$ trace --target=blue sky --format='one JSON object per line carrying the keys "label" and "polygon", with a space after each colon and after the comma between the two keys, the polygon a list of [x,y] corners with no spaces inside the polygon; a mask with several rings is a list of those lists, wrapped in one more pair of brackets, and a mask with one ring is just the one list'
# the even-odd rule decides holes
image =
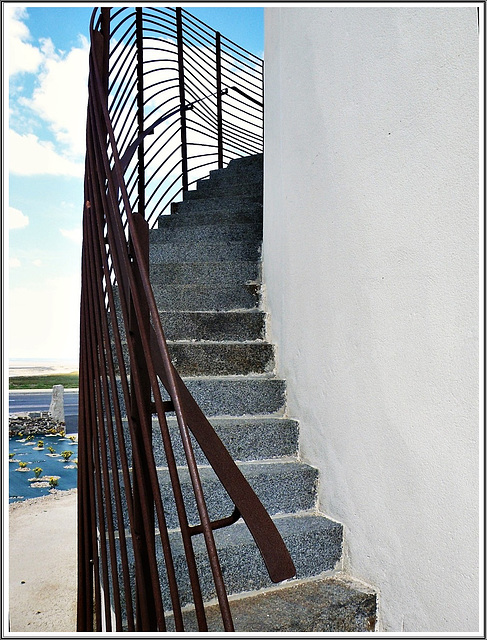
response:
{"label": "blue sky", "polygon": [[[66,359],[76,362],[78,357],[81,226],[88,47],[91,7],[71,4],[49,7],[4,3],[5,76],[9,78],[7,119],[4,123],[5,139],[8,135],[5,184],[9,186],[3,204],[6,245],[7,297],[6,341],[9,359]],[[263,55],[263,7],[194,7],[186,4],[186,9],[224,35],[257,55]]]}

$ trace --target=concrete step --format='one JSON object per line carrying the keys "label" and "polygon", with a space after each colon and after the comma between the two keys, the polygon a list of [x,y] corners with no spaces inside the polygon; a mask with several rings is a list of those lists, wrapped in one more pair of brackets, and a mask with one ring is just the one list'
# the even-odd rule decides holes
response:
{"label": "concrete step", "polygon": [[[318,575],[326,571],[333,571],[340,561],[342,550],[342,526],[322,516],[307,513],[303,514],[275,517],[274,521],[284,540],[296,567],[297,578],[305,578]],[[231,526],[214,532],[215,540],[228,593],[233,594],[271,587],[272,585],[260,553],[251,535],[244,522],[239,522]],[[205,545],[203,538],[200,534],[193,539],[193,546],[195,550],[204,600],[206,601],[216,597]],[[187,604],[192,602],[190,586],[186,574],[180,576],[179,584],[182,603]],[[182,543],[177,531],[171,536],[171,546],[176,556],[183,555]],[[161,575],[161,583],[165,585],[165,578]],[[162,567],[162,549],[159,553]]]}
{"label": "concrete step", "polygon": [[[265,342],[205,342],[183,341],[167,341],[169,351],[172,363],[181,376],[240,376],[256,374],[270,374],[274,369],[274,346]],[[122,343],[125,362],[129,362],[129,355],[127,343]]]}
{"label": "concrete step", "polygon": [[[295,513],[313,509],[316,501],[317,469],[295,461],[284,462],[274,461],[266,462],[240,462],[238,466],[270,515]],[[199,471],[209,515],[212,521],[231,515],[234,506],[211,467],[202,465]],[[168,529],[179,528],[179,523],[168,469],[158,469],[158,476]],[[186,467],[177,469],[184,499],[189,525],[196,525],[200,522],[189,471]]]}
{"label": "concrete step", "polygon": [[179,374],[191,376],[224,375],[245,375],[255,373],[271,373],[274,368],[274,346],[265,342],[206,342],[168,341],[168,346],[171,359]]}
{"label": "concrete step", "polygon": [[225,211],[234,215],[243,215],[248,214],[251,221],[251,215],[262,219],[263,209],[262,197],[260,193],[258,196],[240,195],[231,195],[209,196],[205,198],[199,198],[183,200],[171,203],[171,210],[173,214],[193,213],[198,214]]}
{"label": "concrete step", "polygon": [[160,222],[158,228],[150,231],[150,242],[156,243],[163,242],[186,243],[203,242],[207,243],[237,241],[254,242],[259,245],[262,241],[262,223],[245,222],[231,223],[223,225],[218,222],[198,225],[178,224],[167,221]]}
{"label": "concrete step", "polygon": [[[209,418],[209,422],[234,460],[238,462],[245,462],[283,458],[289,458],[297,455],[298,447],[298,421],[280,417],[261,416],[245,417],[237,418],[216,416]],[[187,462],[179,431],[179,427],[175,416],[168,414],[166,419],[177,465],[186,466]],[[154,417],[152,433],[152,445],[156,467],[168,467],[159,422]],[[208,461],[192,434],[191,439],[195,457],[197,464],[207,465]],[[127,422],[125,419],[124,427],[127,456],[130,462],[132,456],[131,445]]]}
{"label": "concrete step", "polygon": [[[337,574],[332,577],[307,579],[303,581],[293,581],[267,590],[243,595],[230,597],[230,607],[236,633],[320,633],[357,633],[374,632],[376,624],[377,598],[374,592],[367,586],[342,574]],[[209,633],[224,632],[219,606],[216,603],[205,607]],[[184,627],[186,632],[197,632],[198,628],[194,608],[183,613]],[[174,630],[174,623],[171,614],[168,618],[168,630]]]}
{"label": "concrete step", "polygon": [[194,284],[211,285],[215,288],[221,286],[226,286],[232,283],[261,282],[260,265],[258,261],[234,262],[230,261],[222,262],[166,262],[150,265],[150,278],[153,285],[166,283],[171,285]]}
{"label": "concrete step", "polygon": [[[263,374],[259,376],[219,376],[197,377],[183,377],[183,381],[203,412],[207,416],[230,416],[237,417],[244,416],[277,414],[282,415],[285,405],[285,380]],[[163,397],[168,398],[166,393],[163,389]]]}
{"label": "concrete step", "polygon": [[176,242],[172,242],[151,244],[149,250],[149,259],[151,263],[211,262],[218,262],[233,261],[237,262],[256,261],[260,259],[260,248],[255,241],[249,240],[244,241],[214,242],[200,242],[192,244],[187,244]]}
{"label": "concrete step", "polygon": [[227,172],[217,173],[210,173],[209,177],[204,178],[197,180],[197,190],[202,191],[210,196],[214,193],[223,193],[221,192],[240,194],[248,194],[251,188],[251,194],[257,194],[262,193],[263,187],[263,179],[262,174],[254,173],[231,171],[227,169]]}
{"label": "concrete step", "polygon": [[[264,416],[247,416],[239,418],[215,416],[208,420],[234,460],[240,462],[256,461],[265,459],[288,458],[297,455],[298,447],[298,425],[297,421],[282,417]],[[187,462],[179,433],[179,428],[176,418],[168,414],[167,421],[177,465],[186,466]],[[159,423],[155,418],[153,424],[153,447],[155,463],[159,467],[167,465]],[[195,457],[198,464],[207,464],[207,460],[193,436],[192,441]],[[127,439],[128,446],[131,439]]]}
{"label": "concrete step", "polygon": [[161,323],[167,340],[208,340],[213,341],[224,340],[241,341],[262,340],[265,336],[265,312],[257,309],[253,310],[214,312],[216,311],[164,311],[160,313]]}
{"label": "concrete step", "polygon": [[230,180],[213,181],[209,179],[203,180],[198,181],[196,190],[186,191],[183,195],[183,200],[188,201],[210,197],[228,197],[241,196],[258,198],[262,199],[262,183],[255,183],[249,182],[245,179],[237,180]]}
{"label": "concrete step", "polygon": [[[342,525],[318,514],[307,512],[276,517],[272,518],[290,553],[296,568],[296,579],[284,584],[291,586],[301,580],[333,571],[338,567],[342,552]],[[270,579],[259,551],[245,523],[241,520],[233,525],[213,532],[227,591],[229,595],[269,588],[274,586]],[[179,529],[169,531],[169,540],[176,570],[181,606],[192,605],[192,593],[186,566],[184,549]],[[198,535],[193,538],[193,544],[203,598],[204,601],[210,601],[217,596],[213,581],[205,543],[202,535]],[[161,588],[166,611],[170,611],[171,607],[160,535],[156,532],[156,552],[160,575]],[[128,551],[133,583],[133,552],[129,543]],[[121,597],[123,610],[124,596],[123,585],[121,584]],[[130,536],[127,531],[127,538],[130,543]]]}
{"label": "concrete step", "polygon": [[[257,309],[248,309],[236,311],[160,311],[160,318],[166,340],[173,341],[227,341],[240,342],[264,340],[265,336],[265,312]],[[120,327],[122,343],[126,341],[124,326]],[[111,331],[111,324],[109,315],[109,327]]]}
{"label": "concrete step", "polygon": [[[316,469],[291,459],[286,461],[277,460],[239,463],[238,467],[270,515],[296,514],[314,509],[316,503],[318,474]],[[210,520],[218,520],[231,515],[234,509],[234,505],[213,470],[210,466],[200,466],[198,470]],[[161,497],[164,507],[165,520],[168,529],[177,529],[180,525],[168,468],[159,468],[157,472]],[[178,476],[185,507],[188,522],[191,526],[200,524],[200,519],[193,489],[192,481],[187,467],[178,467]],[[127,514],[127,509],[122,472],[119,472],[123,513]],[[115,513],[116,507],[113,498],[113,508]]]}
{"label": "concrete step", "polygon": [[236,197],[216,197],[183,201],[172,204],[172,214],[160,216],[158,220],[158,225],[161,220],[169,219],[173,222],[162,222],[162,224],[185,224],[189,225],[244,222],[253,223],[262,223],[263,213],[262,198]]}
{"label": "concrete step", "polygon": [[242,175],[251,180],[259,179],[262,180],[263,172],[263,153],[255,154],[255,155],[232,159],[227,166],[221,169],[217,169],[210,171],[210,177]]}
{"label": "concrete step", "polygon": [[260,284],[232,283],[228,285],[217,287],[210,285],[195,284],[153,285],[153,291],[157,306],[160,311],[232,311],[244,309],[254,309],[258,307],[260,299]]}

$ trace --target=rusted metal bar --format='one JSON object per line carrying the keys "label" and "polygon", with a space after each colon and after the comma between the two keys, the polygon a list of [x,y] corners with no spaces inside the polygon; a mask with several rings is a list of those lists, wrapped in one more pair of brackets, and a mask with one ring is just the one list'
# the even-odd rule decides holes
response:
{"label": "rusted metal bar", "polygon": [[[129,327],[128,340],[132,341],[135,361],[131,363],[131,394],[132,402],[130,408],[132,421],[136,425],[134,445],[141,454],[140,458],[134,466],[133,471],[134,477],[139,481],[134,483],[135,531],[136,537],[141,536],[144,529],[144,536],[149,542],[150,548],[155,548],[155,524],[153,510],[149,510],[149,514],[147,520],[143,516],[141,506],[142,502],[146,501],[148,505],[154,502],[148,468],[149,463],[144,454],[143,437],[147,438],[152,445],[151,421],[152,417],[151,402],[151,387],[144,364],[145,356],[140,338],[140,328],[137,320],[133,296],[130,294]],[[153,629],[157,626],[155,601],[151,588],[151,579],[149,574],[142,576],[146,583],[142,589],[136,583],[136,594],[137,618],[147,617],[147,629]],[[148,269],[149,238],[147,222],[143,218],[141,213],[134,215],[134,223],[140,243],[144,252],[144,268]],[[150,320],[147,305],[143,299],[140,302],[140,310],[144,325],[144,331],[148,330]],[[140,416],[138,404],[136,400],[135,377],[135,367],[139,374],[138,382],[142,400],[142,409],[144,416]],[[133,271],[136,287],[140,286],[138,265],[133,264]],[[147,612],[146,616],[139,615],[143,606]],[[143,435],[141,430],[150,426],[149,431]],[[132,249],[132,235],[129,241],[129,253]],[[144,555],[149,552],[146,546],[141,550]],[[148,565],[150,559],[146,556],[143,562]]]}
{"label": "rusted metal bar", "polygon": [[[106,412],[109,446],[112,465],[112,476],[118,523],[117,531],[120,542],[120,551],[125,597],[125,611],[128,631],[134,631],[134,617],[131,592],[124,517],[121,499],[121,490],[117,464],[112,464],[120,458],[123,481],[128,490],[125,494],[129,517],[129,522],[133,521],[130,485],[130,479],[117,389],[112,344],[106,313],[100,313],[101,328],[97,331],[104,341],[106,351],[105,362],[105,368],[108,372],[108,380],[105,375],[103,379],[105,397],[111,396],[115,424],[117,431],[119,451],[117,451],[111,411]],[[105,245],[102,231],[92,218],[92,234],[97,237],[100,250],[98,259],[95,251],[94,261],[99,273],[100,282],[103,273],[106,278],[108,298],[108,308],[114,308],[113,295],[109,275]],[[117,610],[120,606],[116,599],[114,605],[116,614],[117,630],[122,630],[121,614]],[[103,309],[104,292],[101,287],[98,287],[98,301],[99,309]],[[118,327],[114,327],[114,333],[120,342]],[[115,559],[112,559],[112,567],[116,566]],[[111,322],[116,323],[116,318]],[[119,354],[122,350],[120,345]]]}
{"label": "rusted metal bar", "polygon": [[[143,589],[147,566],[150,570],[151,582],[150,594],[141,598],[137,625],[140,630],[150,630],[152,613],[147,603],[151,593],[154,597],[154,601],[157,617],[157,629],[165,630],[162,602],[158,585],[157,567],[155,559],[155,554],[151,544],[153,537],[144,526],[134,537],[134,551],[137,556],[144,555],[146,563],[139,561],[136,565],[136,573],[138,577],[139,590]],[[108,157],[98,148],[99,160],[99,172],[103,169],[108,178],[108,192],[109,198],[106,211],[107,233],[108,240],[112,248],[111,256],[120,276],[119,280],[121,305],[124,317],[125,326],[129,328],[129,302],[127,298],[127,291],[123,285],[130,268],[129,256],[122,228],[118,228],[118,233],[114,231],[113,224],[118,222],[120,227],[120,220],[110,215],[110,203],[112,208],[116,205],[116,190],[113,177],[108,162]],[[150,520],[152,509],[147,501],[144,488],[139,486],[140,505],[142,512],[142,520]],[[136,366],[131,372],[135,383],[133,387],[137,396],[139,415],[143,414],[143,406],[138,379],[138,371]],[[135,466],[141,467],[140,452],[137,446],[133,446]],[[126,386],[125,393],[126,406],[130,404],[131,395]],[[132,363],[135,360],[131,341],[128,345]],[[118,264],[120,260],[126,264],[124,273]],[[139,474],[135,478],[138,483],[142,482]],[[106,112],[104,105],[100,104],[101,110]],[[145,432],[149,431],[146,426]]]}

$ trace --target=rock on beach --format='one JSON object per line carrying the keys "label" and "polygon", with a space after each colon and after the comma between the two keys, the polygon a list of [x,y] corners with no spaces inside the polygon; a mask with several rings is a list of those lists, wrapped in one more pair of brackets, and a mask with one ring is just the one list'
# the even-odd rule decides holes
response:
{"label": "rock on beach", "polygon": [[49,415],[49,412],[29,412],[31,413],[14,414],[9,417],[9,437],[17,437],[20,433],[24,436],[34,435],[61,434],[65,431],[65,422],[56,420]]}

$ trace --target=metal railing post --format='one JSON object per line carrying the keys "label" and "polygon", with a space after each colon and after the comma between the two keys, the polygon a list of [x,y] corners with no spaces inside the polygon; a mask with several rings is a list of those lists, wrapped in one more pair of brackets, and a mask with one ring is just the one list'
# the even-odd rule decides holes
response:
{"label": "metal railing post", "polygon": [[[142,329],[148,332],[150,324],[149,308],[145,300],[142,301],[142,311],[145,325],[144,329],[139,326],[136,316],[135,304],[131,293],[130,298],[130,319],[129,334],[134,346],[135,362],[131,362],[131,369],[137,368],[138,376],[131,375],[131,417],[136,427],[134,447],[140,452],[140,463],[134,456],[133,467],[133,495],[135,539],[134,544],[138,545],[139,556],[142,560],[142,572],[136,579],[136,631],[145,631],[157,629],[156,609],[149,568],[149,554],[155,545],[154,499],[143,442],[144,438],[142,430],[150,428],[152,423],[151,388],[141,338]],[[140,270],[149,271],[149,232],[148,225],[141,214],[134,214],[134,221],[137,237],[144,250],[144,265],[132,265],[137,288],[142,288],[140,277]],[[136,399],[136,391],[134,379],[138,377],[140,392],[143,398],[143,416],[140,413]],[[143,518],[142,501],[148,505],[149,520]],[[145,435],[152,441],[152,432]],[[131,237],[129,250],[133,253]]]}
{"label": "metal railing post", "polygon": [[[137,59],[137,110],[138,132],[139,136],[144,132],[144,91],[143,68],[143,22],[142,7],[136,7],[136,37]],[[138,211],[145,219],[145,173],[144,144],[143,139],[138,148]]]}
{"label": "metal railing post", "polygon": [[220,32],[216,32],[216,88],[217,92],[216,96],[217,104],[217,129],[218,151],[218,167],[219,169],[223,168],[223,132],[222,109],[222,92],[221,69],[221,36]]}
{"label": "metal railing post", "polygon": [[180,101],[181,135],[182,180],[182,185],[183,191],[188,191],[188,167],[187,144],[186,118],[185,101],[184,63],[183,46],[182,10],[179,6],[176,10],[177,39],[178,61],[179,87]]}

